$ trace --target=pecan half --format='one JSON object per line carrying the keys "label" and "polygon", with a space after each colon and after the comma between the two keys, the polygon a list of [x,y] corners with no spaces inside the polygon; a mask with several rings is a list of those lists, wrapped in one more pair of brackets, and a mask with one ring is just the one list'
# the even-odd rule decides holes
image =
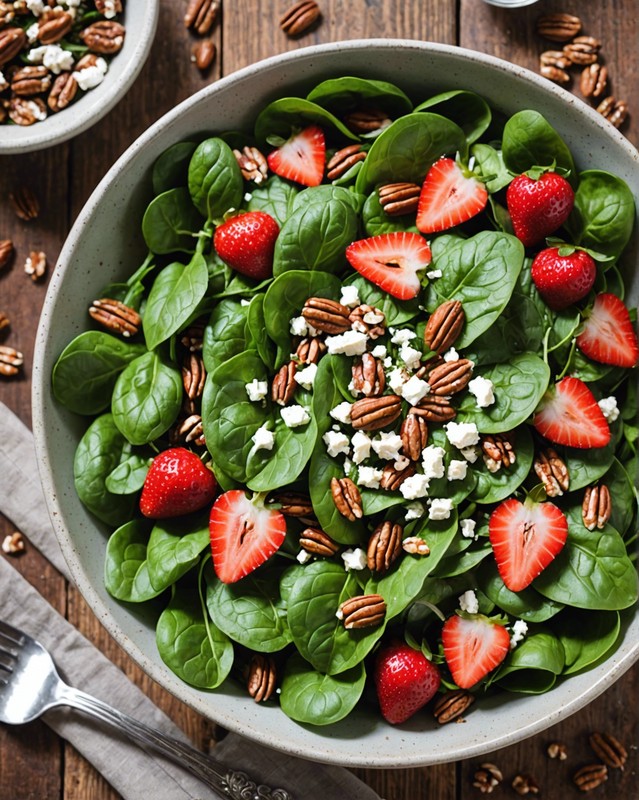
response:
{"label": "pecan half", "polygon": [[551,41],[562,42],[570,40],[580,32],[582,25],[581,20],[576,16],[570,14],[558,12],[546,14],[539,16],[536,23],[536,30],[539,35]]}
{"label": "pecan half", "polygon": [[6,267],[10,262],[14,252],[14,248],[12,240],[8,239],[0,240],[0,270]]}
{"label": "pecan half", "polygon": [[26,97],[45,92],[50,88],[52,79],[50,72],[45,66],[27,66],[21,68],[14,72],[11,78],[11,89],[15,94]]}
{"label": "pecan half", "polygon": [[531,775],[525,774],[519,774],[514,777],[511,785],[515,792],[521,796],[525,796],[529,794],[535,795],[539,794],[539,787]]}
{"label": "pecan half", "polygon": [[474,363],[468,359],[457,359],[459,360],[446,362],[433,369],[428,375],[427,379],[430,386],[430,394],[437,396],[449,397],[451,395],[463,390],[471,379]]}
{"label": "pecan half", "polygon": [[444,724],[460,717],[472,705],[475,700],[474,695],[464,689],[451,690],[447,692],[438,699],[435,704],[433,710],[434,715],[440,724]]}
{"label": "pecan half", "polygon": [[474,774],[473,786],[479,789],[481,793],[492,793],[495,787],[499,785],[503,779],[503,774],[497,766],[491,763],[486,762],[481,764]]}
{"label": "pecan half", "polygon": [[180,339],[182,345],[192,352],[201,351],[203,347],[203,344],[205,325],[204,321],[199,321],[194,323],[184,330]]}
{"label": "pecan half", "polygon": [[319,337],[306,337],[300,341],[296,349],[295,356],[301,364],[305,364],[318,363],[320,359],[327,349],[326,343]]}
{"label": "pecan half", "polygon": [[305,33],[321,19],[321,12],[319,7],[315,0],[302,0],[294,4],[281,16],[279,23],[281,30],[287,35],[291,37],[299,36]]}
{"label": "pecan half", "polygon": [[398,216],[416,213],[421,189],[419,185],[408,182],[401,182],[384,185],[378,188],[378,195],[380,204],[387,215],[392,216]]}
{"label": "pecan half", "polygon": [[206,379],[206,371],[201,353],[193,352],[188,352],[183,358],[181,370],[184,390],[189,399],[194,400],[201,397],[203,392]]}
{"label": "pecan half", "polygon": [[59,41],[71,31],[74,22],[74,18],[70,13],[59,8],[55,8],[44,12],[41,16],[38,26],[38,38],[43,46],[55,43]]}
{"label": "pecan half", "polygon": [[378,594],[370,594],[352,598],[343,602],[339,607],[339,611],[346,629],[356,629],[376,626],[382,623],[385,617],[386,611],[386,604],[382,596]]}
{"label": "pecan half", "polygon": [[544,489],[548,497],[556,497],[561,495],[569,489],[570,479],[567,467],[565,463],[553,448],[548,447],[537,454],[533,464],[535,472],[544,485]]}
{"label": "pecan half", "polygon": [[385,333],[385,316],[384,312],[377,308],[366,304],[362,304],[350,310],[349,319],[351,324],[351,328],[361,333],[366,333],[371,339],[375,340]]}
{"label": "pecan half", "polygon": [[410,413],[421,417],[430,422],[446,422],[456,418],[456,410],[451,406],[450,401],[447,397],[440,397],[429,393],[412,408]]}
{"label": "pecan half", "polygon": [[210,68],[214,61],[216,56],[216,44],[210,39],[205,39],[194,44],[192,50],[192,58],[198,69],[204,72]]}
{"label": "pecan half", "polygon": [[608,779],[608,770],[606,764],[593,764],[584,766],[575,772],[573,776],[573,782],[581,792],[587,792],[592,790],[603,784]]}
{"label": "pecan half", "polygon": [[202,447],[205,443],[202,418],[198,413],[192,413],[177,422],[170,431],[169,437],[172,444],[176,444],[180,442],[193,443]]}
{"label": "pecan half", "polygon": [[247,690],[250,696],[258,703],[266,701],[271,697],[276,687],[277,675],[275,663],[272,656],[256,653],[252,657],[249,665],[247,683]]}
{"label": "pecan half", "polygon": [[11,27],[0,30],[0,67],[12,60],[23,48],[27,41],[26,33],[22,28],[16,27]]}
{"label": "pecan half", "polygon": [[353,110],[344,116],[343,121],[350,130],[356,133],[366,133],[379,130],[389,126],[392,121],[383,110],[376,108],[369,107]]}
{"label": "pecan half", "polygon": [[422,417],[411,412],[407,416],[403,421],[400,431],[400,435],[402,439],[402,451],[404,455],[412,461],[418,461],[421,457],[422,450],[427,446],[428,438],[428,425],[426,420]]}
{"label": "pecan half", "polygon": [[401,415],[401,399],[395,395],[385,395],[378,397],[370,397],[359,400],[352,404],[351,411],[351,424],[356,429],[369,431],[378,430],[394,422]]}
{"label": "pecan half", "polygon": [[540,74],[544,77],[558,84],[566,84],[570,82],[571,78],[570,74],[565,70],[555,66],[542,64],[540,67]]}
{"label": "pecan half", "polygon": [[24,539],[22,535],[19,531],[15,531],[11,534],[9,534],[2,540],[2,551],[9,555],[16,556],[24,553],[26,548]]}
{"label": "pecan half", "polygon": [[352,522],[363,517],[363,512],[361,496],[359,490],[352,480],[345,477],[340,479],[333,477],[330,484],[333,500],[336,507],[340,514],[348,519]]}
{"label": "pecan half", "polygon": [[367,565],[370,570],[381,574],[386,572],[402,552],[403,527],[397,523],[393,523],[387,520],[376,527],[369,540],[367,551]]}
{"label": "pecan half", "polygon": [[18,374],[20,368],[23,364],[23,354],[12,347],[0,345],[0,375],[8,377],[12,377]]}
{"label": "pecan half", "polygon": [[366,397],[383,395],[386,384],[385,374],[382,362],[367,352],[354,362],[352,368],[352,385],[356,392],[365,395]]}
{"label": "pecan half", "polygon": [[14,94],[9,103],[8,113],[10,118],[15,124],[23,126],[29,126],[33,124],[37,121],[41,121],[45,119],[47,115],[47,109],[43,101],[39,97],[23,98]]}
{"label": "pecan half", "polygon": [[388,491],[397,491],[403,482],[409,477],[415,474],[416,470],[414,464],[409,464],[402,469],[397,469],[393,463],[388,463],[383,469],[380,484],[381,489]]}
{"label": "pecan half", "polygon": [[246,145],[242,150],[234,149],[233,152],[243,177],[246,181],[252,181],[259,185],[268,177],[268,164],[266,159],[259,149],[253,146]]}
{"label": "pecan half", "polygon": [[293,398],[297,384],[294,379],[296,368],[296,362],[292,360],[282,366],[276,374],[273,379],[271,387],[271,397],[274,402],[282,406],[287,405]]}
{"label": "pecan half", "polygon": [[316,329],[329,334],[338,334],[343,333],[351,328],[351,323],[349,319],[350,312],[349,308],[336,301],[325,298],[317,297],[310,297],[305,303],[301,313],[305,320]]}
{"label": "pecan half", "polygon": [[424,341],[431,351],[440,353],[452,347],[459,337],[465,323],[465,313],[461,302],[457,300],[449,300],[439,305],[430,316],[424,334]]}
{"label": "pecan half", "polygon": [[540,54],[540,66],[551,66],[563,70],[569,69],[571,65],[571,61],[562,50],[548,50]]}
{"label": "pecan half", "polygon": [[327,163],[326,167],[328,180],[333,181],[345,174],[349,169],[357,163],[366,159],[366,153],[360,144],[353,144],[336,151]]}
{"label": "pecan half", "polygon": [[599,41],[593,37],[589,36],[580,36],[575,38],[572,42],[564,46],[564,52],[573,64],[580,65],[589,65],[596,62],[601,45]]}
{"label": "pecan half", "polygon": [[35,282],[43,278],[46,272],[47,264],[46,254],[42,251],[31,251],[29,255],[25,261],[24,268],[25,273]]}
{"label": "pecan half", "polygon": [[482,456],[487,469],[491,472],[496,472],[502,467],[507,468],[513,465],[516,461],[516,455],[511,434],[486,434],[481,437],[481,443]]}
{"label": "pecan half", "polygon": [[101,298],[93,301],[88,311],[92,319],[103,327],[112,332],[127,338],[134,336],[138,333],[141,325],[140,315],[132,308],[117,300],[106,298]]}
{"label": "pecan half", "polygon": [[217,0],[190,0],[184,18],[184,23],[187,28],[193,28],[199,35],[206,35],[211,29],[218,15],[221,3]]}
{"label": "pecan half", "polygon": [[591,531],[596,528],[600,530],[604,528],[611,516],[612,508],[612,503],[610,493],[608,487],[604,484],[599,484],[594,486],[590,486],[585,489],[582,505],[582,517],[584,526]]}
{"label": "pecan half", "polygon": [[597,62],[583,68],[580,78],[580,90],[583,96],[587,98],[598,98],[605,92],[608,80],[608,72],[606,66]]}
{"label": "pecan half", "polygon": [[19,218],[25,221],[29,221],[38,217],[40,210],[40,204],[38,198],[32,190],[25,186],[21,186],[12,191],[9,195],[14,211]]}
{"label": "pecan half", "polygon": [[79,35],[82,40],[89,49],[94,53],[111,55],[117,53],[121,49],[124,42],[125,32],[124,26],[117,22],[105,20],[96,22],[90,25],[82,31]]}
{"label": "pecan half", "polygon": [[628,115],[628,104],[624,101],[617,101],[613,96],[608,96],[597,106],[596,110],[617,128],[621,127]]}
{"label": "pecan half", "polygon": [[627,750],[615,737],[607,733],[594,732],[590,735],[589,740],[590,745],[595,753],[607,767],[623,770],[628,756]]}
{"label": "pecan half", "polygon": [[67,107],[74,99],[78,89],[78,83],[71,72],[62,72],[56,78],[47,99],[47,104],[53,112],[57,112]]}
{"label": "pecan half", "polygon": [[330,557],[334,556],[339,550],[339,545],[327,534],[322,529],[314,527],[307,527],[300,535],[299,544],[307,552],[317,556]]}
{"label": "pecan half", "polygon": [[279,505],[279,509],[283,515],[299,518],[305,518],[312,517],[314,512],[311,500],[309,496],[304,494],[290,491],[281,491],[269,496],[267,500],[268,504],[275,504]]}
{"label": "pecan half", "polygon": [[551,742],[547,747],[546,751],[549,758],[558,760],[562,761],[567,759],[568,755],[567,749],[565,744],[561,742]]}

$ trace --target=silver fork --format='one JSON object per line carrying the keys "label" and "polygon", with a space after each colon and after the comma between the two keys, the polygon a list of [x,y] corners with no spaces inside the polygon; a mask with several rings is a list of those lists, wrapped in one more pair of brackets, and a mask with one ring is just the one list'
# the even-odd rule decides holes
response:
{"label": "silver fork", "polygon": [[88,694],[69,686],[60,678],[49,652],[38,642],[19,630],[0,620],[0,722],[17,725],[32,721],[51,708],[65,706],[77,709],[111,726],[145,748],[150,748],[170,758],[224,797],[239,800],[294,800],[287,791],[256,784],[245,773],[227,768],[187,744],[155,730]]}

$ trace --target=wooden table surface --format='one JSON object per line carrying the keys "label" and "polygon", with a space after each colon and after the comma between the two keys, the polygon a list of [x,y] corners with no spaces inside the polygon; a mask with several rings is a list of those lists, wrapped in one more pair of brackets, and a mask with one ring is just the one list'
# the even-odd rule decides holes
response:
{"label": "wooden table surface", "polygon": [[[295,41],[287,40],[276,22],[288,5],[286,0],[227,0],[215,36],[219,56],[208,74],[201,75],[189,58],[194,41],[182,23],[186,0],[162,0],[157,37],[148,62],[130,92],[106,118],[71,143],[20,157],[0,157],[0,239],[12,238],[18,251],[11,267],[0,274],[0,310],[10,316],[11,326],[2,341],[25,353],[24,375],[12,380],[0,378],[0,398],[29,425],[32,357],[35,333],[47,281],[35,285],[22,271],[29,250],[43,250],[53,266],[70,226],[100,178],[127,146],[157,118],[204,85],[266,56],[312,44],[352,38],[395,37],[426,40],[473,48],[537,70],[539,53],[548,47],[535,33],[534,22],[539,12],[564,11],[581,15],[585,32],[600,38],[615,97],[629,100],[631,115],[622,130],[636,146],[639,142],[639,109],[633,115],[633,103],[639,103],[639,27],[636,0],[599,0],[595,2],[545,0],[524,9],[502,10],[475,0],[318,0],[324,16],[316,30]],[[472,776],[480,760],[491,760],[503,770],[504,780],[495,797],[517,796],[509,784],[517,773],[531,773],[541,788],[540,796],[549,800],[580,796],[570,778],[578,767],[595,760],[586,742],[590,731],[610,731],[628,746],[629,756],[625,771],[613,770],[607,783],[592,793],[595,798],[638,799],[639,664],[587,708],[535,738],[480,759],[421,769],[399,770],[356,770],[361,778],[388,800],[461,800],[482,795],[472,785]],[[0,797],[4,800],[116,800],[117,795],[70,746],[58,739],[44,724],[37,722],[19,729],[0,729]],[[80,631],[94,641],[203,748],[215,737],[215,727],[167,694],[138,670],[101,627],[80,596],[34,548],[27,546],[26,554],[11,561]],[[20,222],[9,205],[8,192],[24,183],[36,191],[42,202],[42,214],[29,224]],[[551,740],[566,743],[569,757],[565,762],[550,761],[544,750]],[[13,530],[9,521],[0,519],[0,539]]]}

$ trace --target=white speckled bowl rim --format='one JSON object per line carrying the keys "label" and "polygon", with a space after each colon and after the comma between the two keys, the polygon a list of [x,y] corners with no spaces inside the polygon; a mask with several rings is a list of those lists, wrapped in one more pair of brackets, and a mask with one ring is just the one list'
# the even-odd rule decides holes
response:
{"label": "white speckled bowl rim", "polygon": [[314,728],[291,721],[275,706],[258,706],[234,683],[209,693],[185,685],[161,662],[156,650],[152,624],[144,609],[114,601],[104,590],[102,579],[104,548],[108,531],[83,509],[74,492],[72,469],[73,453],[85,423],[53,402],[49,383],[52,365],[68,341],[86,327],[86,306],[115,275],[127,275],[146,255],[138,233],[141,210],[150,197],[148,182],[153,161],[169,144],[211,132],[248,126],[266,102],[326,77],[353,74],[384,78],[411,90],[419,82],[423,98],[436,89],[462,87],[479,91],[504,110],[534,107],[546,115],[569,142],[580,164],[614,171],[639,190],[639,154],[621,134],[577,98],[527,70],[489,56],[454,47],[408,40],[363,40],[316,46],[270,58],[218,81],[176,107],[141,136],[113,166],[91,196],[71,230],[51,280],[38,332],[34,365],[33,422],[42,480],[56,534],[77,584],[92,610],[127,653],[157,682],[194,709],[228,729],[269,746],[319,762],[384,768],[420,766],[474,757],[530,737],[585,706],[619,678],[639,657],[639,618],[632,608],[627,616],[620,646],[606,663],[560,684],[541,696],[510,695],[477,703],[465,723],[438,727],[429,712],[417,715],[401,727],[388,726],[372,708],[357,712],[338,724]]}
{"label": "white speckled bowl rim", "polygon": [[132,0],[126,4],[124,23],[127,31],[121,52],[109,59],[109,69],[102,83],[96,88],[86,92],[69,107],[57,113],[50,113],[46,120],[29,126],[9,125],[0,125],[0,155],[19,154],[45,149],[57,145],[78,135],[93,126],[109,112],[125,95],[137,77],[147,58],[155,36],[159,14],[160,0]]}

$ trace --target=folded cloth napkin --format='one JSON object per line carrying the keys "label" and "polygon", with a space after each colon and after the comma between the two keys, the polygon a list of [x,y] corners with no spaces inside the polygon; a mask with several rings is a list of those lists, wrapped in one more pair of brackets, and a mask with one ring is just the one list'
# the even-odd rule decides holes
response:
{"label": "folded cloth napkin", "polygon": [[[184,733],[162,712],[127,677],[47,603],[41,595],[5,560],[0,559],[0,585],[4,588],[0,618],[38,639],[52,654],[62,676],[72,685],[105,700],[120,710],[177,738],[186,740]],[[76,712],[56,709],[45,714],[45,722],[87,758],[125,800],[139,800],[143,797],[152,797],[156,800],[184,800],[216,797],[214,793],[186,771],[159,755],[148,753],[129,741],[103,729],[100,724]],[[37,463],[32,433],[7,407],[0,403],[0,474],[3,478],[0,488],[0,509],[65,576],[70,576],[51,527],[41,486],[37,478]],[[379,796],[346,769],[313,763],[271,750],[230,733],[215,749],[214,756],[230,767],[244,771],[256,782],[285,789],[297,800],[379,800]]]}

